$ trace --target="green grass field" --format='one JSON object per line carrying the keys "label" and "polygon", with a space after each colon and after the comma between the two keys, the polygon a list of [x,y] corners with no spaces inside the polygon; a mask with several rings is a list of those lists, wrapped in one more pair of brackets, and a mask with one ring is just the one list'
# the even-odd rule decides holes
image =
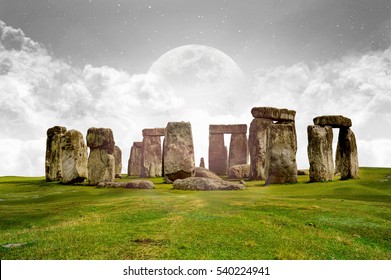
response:
{"label": "green grass field", "polygon": [[[171,185],[164,184],[162,178],[152,179],[156,185],[155,190],[101,189],[86,185],[72,186],[44,182],[44,178],[0,177],[0,259],[7,259],[238,259],[391,259],[391,168],[361,168],[360,179],[322,183],[307,183],[309,176],[299,176],[299,184],[263,186],[263,181],[246,182],[247,191],[212,191],[206,192],[173,190]],[[125,177],[122,181],[131,180]]]}

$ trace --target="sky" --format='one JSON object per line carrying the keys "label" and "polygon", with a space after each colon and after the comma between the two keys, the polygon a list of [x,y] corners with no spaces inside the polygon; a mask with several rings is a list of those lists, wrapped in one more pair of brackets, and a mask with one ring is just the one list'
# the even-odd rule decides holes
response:
{"label": "sky", "polygon": [[[126,171],[132,141],[142,141],[142,128],[164,127],[168,121],[190,121],[192,125],[197,166],[201,156],[207,158],[209,124],[251,123],[252,118],[250,111],[252,107],[269,106],[296,110],[296,124],[298,139],[297,159],[299,168],[308,168],[306,127],[311,124],[314,117],[327,114],[342,115],[351,118],[358,145],[359,162],[361,166],[391,166],[391,77],[390,0],[295,0],[191,1],[169,0],[165,1],[45,0],[0,0],[0,155],[0,175],[44,175],[44,160],[47,128],[57,124],[81,131],[85,135],[89,126],[113,128],[115,140],[123,153],[123,172]],[[178,86],[177,81],[183,77],[187,82]],[[334,130],[335,141],[338,131]]]}

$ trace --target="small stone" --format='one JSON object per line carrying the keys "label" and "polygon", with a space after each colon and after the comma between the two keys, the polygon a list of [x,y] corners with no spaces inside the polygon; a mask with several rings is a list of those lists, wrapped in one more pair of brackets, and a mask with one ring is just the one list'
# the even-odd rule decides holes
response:
{"label": "small stone", "polygon": [[235,179],[248,178],[250,174],[250,165],[246,164],[241,164],[230,167],[228,174],[228,177],[231,179]]}
{"label": "small stone", "polygon": [[200,162],[200,163],[199,167],[204,168],[205,168],[205,161],[203,157],[201,157]]}
{"label": "small stone", "polygon": [[150,181],[146,180],[133,180],[135,181],[127,182],[102,182],[98,183],[97,187],[100,188],[119,188],[138,189],[153,189],[155,188],[154,184]]}

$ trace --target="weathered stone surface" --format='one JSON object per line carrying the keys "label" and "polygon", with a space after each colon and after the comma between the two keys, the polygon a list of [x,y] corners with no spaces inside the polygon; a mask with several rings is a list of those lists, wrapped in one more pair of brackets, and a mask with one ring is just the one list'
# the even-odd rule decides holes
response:
{"label": "weathered stone surface", "polygon": [[290,124],[274,124],[269,126],[267,130],[267,146],[265,170],[266,178],[265,185],[277,183],[297,183],[297,166],[296,159],[297,143],[294,123]]}
{"label": "weathered stone surface", "polygon": [[206,178],[194,177],[189,178],[176,180],[173,184],[173,189],[190,190],[199,190],[203,191],[216,190],[241,190],[245,189],[244,185],[231,182],[217,179]]}
{"label": "weathered stone surface", "polygon": [[229,152],[229,156],[228,167],[229,168],[235,165],[242,164],[247,164],[248,160],[248,143],[246,134],[232,134],[231,137]]}
{"label": "weathered stone surface", "polygon": [[273,120],[268,119],[255,118],[251,123],[249,131],[249,139],[248,143],[250,155],[250,179],[255,180],[263,180],[266,178],[265,173],[266,156],[267,146],[267,128],[273,124]]}
{"label": "weathered stone surface", "polygon": [[114,148],[115,144],[112,130],[109,128],[97,128],[93,127],[88,129],[86,138],[87,140],[87,146],[92,149],[103,149],[107,150],[107,153],[111,154],[114,152]]}
{"label": "weathered stone surface", "polygon": [[246,134],[247,132],[247,125],[245,124],[234,124],[232,125],[210,125],[209,128],[209,133],[212,134]]}
{"label": "weathered stone surface", "polygon": [[62,171],[62,161],[61,140],[66,131],[66,127],[57,126],[48,129],[47,132],[46,150],[45,161],[45,171],[46,181],[54,181],[61,180],[63,176]]}
{"label": "weathered stone surface", "polygon": [[271,107],[255,107],[253,108],[252,108],[251,112],[254,118],[260,118],[269,119],[275,121],[288,121],[293,122],[295,119],[296,112],[294,110],[282,109],[275,108]]}
{"label": "weathered stone surface", "polygon": [[162,155],[161,136],[144,136],[143,139],[142,152],[141,177],[162,177]]}
{"label": "weathered stone surface", "polygon": [[117,178],[121,178],[122,166],[122,153],[121,149],[117,146],[116,147],[115,145],[113,154],[115,161],[115,177]]}
{"label": "weathered stone surface", "polygon": [[128,162],[128,170],[127,175],[130,176],[140,176],[141,174],[142,160],[142,142],[134,142],[131,148],[130,155]]}
{"label": "weathered stone surface", "polygon": [[143,129],[142,132],[143,137],[148,136],[164,136],[165,134],[165,128],[145,128],[147,129]]}
{"label": "weathered stone surface", "polygon": [[217,174],[205,168],[200,167],[196,167],[195,170],[195,177],[209,178],[216,179],[221,179]]}
{"label": "weathered stone surface", "polygon": [[350,128],[340,128],[338,139],[337,149],[340,156],[340,161],[338,165],[340,169],[341,177],[342,180],[349,179],[354,179],[358,178],[359,174],[359,168],[357,148],[355,136]]}
{"label": "weathered stone surface", "polygon": [[88,160],[88,178],[89,184],[94,185],[98,184],[100,182],[113,182],[115,178],[115,160],[113,155],[108,153],[105,149],[91,149]]}
{"label": "weathered stone surface", "polygon": [[194,151],[191,124],[188,122],[170,122],[167,124],[164,144],[164,177],[166,182],[172,182],[176,180],[194,176],[195,172],[195,168]]}
{"label": "weathered stone surface", "polygon": [[209,163],[209,170],[219,175],[223,175],[227,174],[227,163],[228,165],[227,156],[227,150],[225,146],[224,145],[224,134],[209,134],[209,153],[208,157]]}
{"label": "weathered stone surface", "polygon": [[332,127],[328,126],[323,127],[316,125],[311,125],[307,127],[308,141],[308,155],[310,166],[309,173],[310,181],[313,182],[332,181],[334,176],[334,166],[332,152],[332,148],[333,134]]}
{"label": "weathered stone surface", "polygon": [[204,168],[205,168],[205,162],[203,157],[201,157],[200,162],[200,163],[199,167]]}
{"label": "weathered stone surface", "polygon": [[153,183],[153,182],[146,180],[133,180],[135,181],[127,182],[101,182],[96,186],[99,188],[120,188],[139,189],[154,189],[155,187]]}
{"label": "weathered stone surface", "polygon": [[248,164],[241,164],[237,165],[234,165],[230,167],[228,174],[229,178],[234,179],[248,178],[250,175],[250,165]]}
{"label": "weathered stone surface", "polygon": [[82,133],[76,130],[68,130],[63,136],[61,141],[62,159],[62,171],[63,175],[62,182],[71,184],[83,182],[88,176],[87,162],[88,158],[88,154],[87,147],[84,141]]}
{"label": "weathered stone surface", "polygon": [[313,121],[315,125],[324,126],[330,126],[333,128],[351,127],[352,126],[352,122],[351,119],[345,117],[340,115],[328,115],[324,116],[320,116],[313,119]]}
{"label": "weathered stone surface", "polygon": [[90,154],[88,160],[88,180],[90,184],[95,185],[101,182],[110,182],[114,181],[115,175],[115,160],[113,155],[114,149],[114,139],[112,131],[110,128],[89,128],[86,135],[87,142],[87,146],[90,147]]}

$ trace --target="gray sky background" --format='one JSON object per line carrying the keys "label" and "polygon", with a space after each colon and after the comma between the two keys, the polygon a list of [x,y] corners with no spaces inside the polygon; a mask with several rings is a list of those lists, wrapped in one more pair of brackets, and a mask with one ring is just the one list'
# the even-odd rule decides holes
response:
{"label": "gray sky background", "polygon": [[[3,159],[0,165],[0,175],[44,175],[45,130],[52,125],[63,125],[80,130],[84,135],[90,126],[104,126],[113,128],[116,141],[123,152],[124,172],[132,142],[141,140],[141,128],[165,126],[166,121],[192,121],[197,165],[201,156],[207,157],[208,127],[209,123],[251,123],[250,109],[254,106],[286,107],[297,111],[298,148],[298,166],[305,169],[308,165],[306,150],[306,126],[312,123],[312,117],[324,114],[341,114],[351,118],[358,143],[360,164],[364,166],[391,166],[391,89],[390,0],[331,0],[185,1],[120,1],[88,0],[84,1],[0,0],[0,150]],[[164,88],[148,70],[161,55],[177,47],[193,44],[210,46],[226,54],[238,64],[248,81],[248,85],[236,94],[228,96],[214,92],[214,100],[226,107],[226,112],[217,111],[210,105],[189,108],[190,96],[170,88]],[[233,111],[231,106],[236,100],[244,105],[241,112]],[[175,69],[178,65],[172,61],[167,67]],[[208,66],[197,65],[206,71]]]}

